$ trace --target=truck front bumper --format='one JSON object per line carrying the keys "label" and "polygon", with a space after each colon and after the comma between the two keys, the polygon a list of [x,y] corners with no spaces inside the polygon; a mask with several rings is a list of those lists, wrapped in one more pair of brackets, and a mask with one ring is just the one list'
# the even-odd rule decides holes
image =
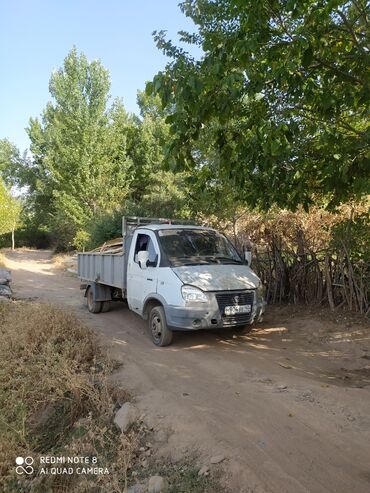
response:
{"label": "truck front bumper", "polygon": [[266,302],[253,303],[251,315],[247,318],[249,319],[236,317],[223,317],[216,302],[206,306],[207,307],[195,306],[179,307],[168,305],[165,308],[167,323],[173,330],[195,330],[230,327],[252,324],[255,320],[260,321],[265,310]]}

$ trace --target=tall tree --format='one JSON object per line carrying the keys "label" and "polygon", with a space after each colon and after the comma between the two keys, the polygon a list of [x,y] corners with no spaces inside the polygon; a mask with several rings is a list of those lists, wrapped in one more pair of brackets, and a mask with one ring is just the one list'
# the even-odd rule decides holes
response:
{"label": "tall tree", "polygon": [[78,54],[74,47],[65,59],[62,68],[52,74],[49,86],[50,93],[53,99],[47,106],[42,115],[42,119],[31,119],[28,129],[33,157],[33,174],[36,179],[33,184],[40,204],[49,202],[50,221],[58,232],[64,231],[65,241],[70,241],[73,237],[99,210],[111,207],[120,202],[125,194],[125,170],[123,164],[124,154],[118,160],[111,148],[110,111],[107,106],[108,102],[110,85],[108,72],[99,61],[89,62],[84,54]]}
{"label": "tall tree", "polygon": [[205,167],[210,167],[210,160],[199,160],[199,144],[207,137],[218,158],[211,164],[218,167],[217,175],[232,186],[247,204],[268,208],[273,204],[293,208],[301,204],[306,207],[320,199],[330,207],[369,192],[370,138],[369,113],[370,91],[369,73],[370,59],[370,12],[366,0],[307,0],[300,2],[292,0],[186,0],[181,3],[182,10],[199,27],[196,34],[182,33],[182,41],[200,46],[204,54],[198,61],[166,40],[164,32],[156,33],[157,46],[173,59],[147,86],[147,92],[160,95],[164,106],[170,113],[167,118],[173,138],[168,147],[168,164],[177,169],[201,171]]}
{"label": "tall tree", "polygon": [[134,211],[138,214],[145,215],[173,216],[186,213],[187,194],[186,177],[185,173],[174,174],[172,170],[164,170],[163,166],[165,145],[171,138],[169,131],[169,126],[165,121],[166,113],[162,108],[160,96],[149,96],[144,92],[138,91],[138,105],[140,109],[140,117],[136,118],[135,124],[131,126],[127,141],[127,153],[132,162],[132,169],[130,187],[126,209]]}

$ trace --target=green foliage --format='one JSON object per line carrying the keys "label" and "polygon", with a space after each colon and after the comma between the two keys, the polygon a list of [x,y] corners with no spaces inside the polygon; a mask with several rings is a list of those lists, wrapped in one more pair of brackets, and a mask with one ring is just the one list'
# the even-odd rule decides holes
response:
{"label": "green foliage", "polygon": [[74,238],[72,243],[75,248],[79,251],[84,251],[91,241],[91,239],[90,234],[83,230],[78,230]]}
{"label": "green foliage", "polygon": [[122,145],[113,122],[119,117],[126,117],[123,109],[117,101],[111,111],[107,109],[108,95],[110,85],[108,73],[98,61],[89,62],[83,54],[79,55],[74,48],[64,60],[63,68],[52,74],[49,87],[53,101],[48,104],[42,115],[42,123],[37,119],[31,119],[28,130],[33,155],[32,176],[28,183],[31,193],[34,192],[34,209],[48,211],[48,215],[40,221],[52,226],[53,231],[58,232],[60,223],[64,232],[63,245],[68,246],[77,232],[100,210],[120,204],[126,193],[126,164],[125,156],[122,152]]}
{"label": "green foliage", "polygon": [[[43,111],[41,119],[31,119],[27,130],[31,141],[32,160],[19,160],[15,172],[18,186],[27,187],[25,214],[27,224],[35,229],[50,230],[52,244],[59,250],[74,247],[86,247],[89,242],[88,235],[96,230],[92,225],[96,220],[100,225],[100,218],[107,218],[116,211],[132,210],[161,215],[180,210],[185,203],[186,191],[183,175],[174,176],[172,172],[162,170],[164,144],[169,140],[169,126],[166,122],[160,99],[139,92],[138,100],[141,111],[141,118],[128,114],[118,98],[108,107],[109,74],[99,61],[90,62],[74,48],[67,56],[61,69],[52,74],[49,87],[52,100]],[[91,238],[93,243],[102,236],[106,239],[104,234]]]}
{"label": "green foliage", "polygon": [[110,213],[102,213],[96,216],[93,221],[89,224],[88,228],[88,232],[91,239],[89,244],[89,248],[94,248],[98,246],[103,244],[107,240],[119,237],[122,235],[122,211],[114,211]]}
{"label": "green foliage", "polygon": [[163,217],[177,218],[180,217],[187,218],[192,217],[188,206],[189,200],[186,189],[185,180],[184,176],[180,173],[175,175],[169,172],[157,171],[149,176],[149,184],[140,197],[127,199],[123,207],[115,210],[102,213],[93,218],[87,228],[91,240],[88,246],[92,248],[102,244],[108,240],[122,235],[122,216]]}
{"label": "green foliage", "polygon": [[[17,246],[27,247],[31,248],[44,249],[50,248],[51,242],[51,237],[49,232],[45,230],[35,228],[34,225],[30,225],[22,223],[22,226],[16,230],[16,240]],[[0,235],[0,248],[4,248],[8,247],[11,243],[11,234]]]}
{"label": "green foliage", "polygon": [[[166,121],[169,125],[172,138],[167,147],[167,166],[172,169],[194,171],[202,181],[205,188],[214,186],[214,170],[221,183],[228,183],[245,203],[267,209],[273,204],[294,209],[301,203],[305,208],[320,201],[329,208],[369,192],[370,136],[369,117],[369,10],[365,0],[318,2],[311,0],[302,2],[266,0],[259,2],[248,0],[186,0],[181,3],[182,11],[196,23],[199,32],[195,36],[182,32],[182,40],[202,47],[204,54],[199,62],[165,39],[164,31],[155,34],[157,46],[173,59],[147,86],[147,93],[159,95],[168,114]],[[205,140],[213,151],[213,157],[201,152]]]}
{"label": "green foliage", "polygon": [[23,161],[20,155],[20,153],[17,147],[6,139],[0,139],[0,175],[3,179],[6,185],[11,186],[15,185],[17,182],[17,171],[21,165],[22,161]]}
{"label": "green foliage", "polygon": [[121,205],[108,210],[102,210],[89,222],[87,229],[91,237],[90,247],[94,247],[103,243],[107,240],[121,235],[121,220],[123,215],[130,216],[163,217],[189,217],[191,200],[189,193],[189,185],[187,173],[175,173],[163,170],[164,152],[165,143],[170,139],[169,126],[165,121],[165,115],[161,107],[160,97],[149,96],[142,92],[138,92],[138,101],[142,118],[129,118],[126,113],[122,113],[122,107],[113,105],[112,114],[112,135],[124,145],[125,153],[127,160],[126,177],[127,193]]}
{"label": "green foliage", "polygon": [[2,235],[14,231],[19,225],[19,220],[21,209],[21,205],[20,201],[15,198],[11,196],[10,192],[0,178],[0,235]]}

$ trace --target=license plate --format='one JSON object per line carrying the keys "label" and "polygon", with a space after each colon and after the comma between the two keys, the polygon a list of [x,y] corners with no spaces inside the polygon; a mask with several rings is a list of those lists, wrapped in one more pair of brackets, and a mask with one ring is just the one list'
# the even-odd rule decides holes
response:
{"label": "license plate", "polygon": [[251,311],[251,305],[239,305],[237,306],[226,306],[224,309],[224,311],[225,315],[229,316],[230,315],[241,314],[250,313]]}

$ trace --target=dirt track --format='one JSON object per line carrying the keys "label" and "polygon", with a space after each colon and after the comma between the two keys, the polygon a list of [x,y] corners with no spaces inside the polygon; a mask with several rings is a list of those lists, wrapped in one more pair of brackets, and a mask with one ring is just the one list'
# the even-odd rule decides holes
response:
{"label": "dirt track", "polygon": [[217,332],[179,333],[170,347],[157,349],[151,342],[144,322],[121,303],[116,303],[111,312],[95,315],[88,313],[76,278],[55,268],[50,259],[50,252],[22,250],[6,254],[13,273],[15,294],[18,298],[29,297],[60,304],[76,312],[79,317],[99,334],[115,356],[125,363],[117,378],[123,386],[132,389],[138,404],[153,427],[158,430],[158,454],[169,455],[175,459],[194,450],[198,451],[205,465],[211,456],[222,454],[226,457],[220,466],[224,471],[223,481],[232,492],[251,492],[298,493],[305,492],[370,493],[370,329],[355,319],[341,319],[337,322],[323,311],[317,312],[305,310],[301,313],[286,309],[269,309],[265,322],[261,324],[248,336],[237,336],[229,331]]}

